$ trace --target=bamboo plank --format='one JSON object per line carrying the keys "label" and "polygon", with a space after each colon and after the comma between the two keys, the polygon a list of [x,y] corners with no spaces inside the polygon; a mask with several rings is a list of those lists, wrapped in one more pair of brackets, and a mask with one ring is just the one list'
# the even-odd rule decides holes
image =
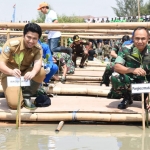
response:
{"label": "bamboo plank", "polygon": [[[59,23],[55,24],[51,23],[38,23],[41,27],[43,30],[48,29],[48,30],[51,29],[133,29],[137,27],[138,26],[143,26],[149,29],[150,29],[150,23],[148,22],[136,22],[132,23],[132,22],[130,23],[92,23],[94,24],[88,23]],[[23,29],[26,23],[0,23],[0,28],[12,28]]]}

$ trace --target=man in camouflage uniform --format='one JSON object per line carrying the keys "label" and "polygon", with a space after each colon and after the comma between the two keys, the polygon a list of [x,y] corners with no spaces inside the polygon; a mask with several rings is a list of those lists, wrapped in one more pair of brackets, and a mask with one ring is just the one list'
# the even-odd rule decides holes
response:
{"label": "man in camouflage uniform", "polygon": [[106,84],[104,85],[109,86],[110,80],[111,79],[109,79],[112,74],[114,71],[114,65],[115,59],[116,59],[118,55],[117,55],[121,47],[124,42],[124,41],[128,41],[130,39],[128,35],[127,37],[126,35],[122,37],[122,41],[117,41],[114,45],[114,46],[111,51],[111,54],[110,55],[112,56],[110,64],[107,64],[105,71],[102,77],[102,82],[101,80],[100,87],[102,84]]}
{"label": "man in camouflage uniform", "polygon": [[[149,37],[149,33],[147,29],[144,27],[137,27],[134,31],[133,40],[134,42],[135,43],[129,46],[126,46],[122,48],[121,52],[118,53],[118,57],[116,58],[115,63],[114,70],[116,71],[111,75],[112,89],[113,93],[121,94],[119,95],[122,97],[124,98],[118,106],[119,109],[124,109],[128,107],[129,105],[133,103],[132,101],[130,87],[131,83],[139,83],[150,82],[150,47],[147,45]],[[145,100],[148,94],[144,94]]]}
{"label": "man in camouflage uniform", "polygon": [[103,39],[103,43],[102,52],[103,57],[107,56],[108,58],[110,56],[111,48],[110,44],[110,40],[108,39]]}
{"label": "man in camouflage uniform", "polygon": [[66,74],[74,74],[75,69],[74,64],[72,60],[71,56],[66,53],[60,52],[55,52],[53,55],[54,60],[55,58],[54,62],[55,60],[58,66],[63,68],[63,74],[61,80],[61,81],[63,84],[66,80]]}
{"label": "man in camouflage uniform", "polygon": [[82,68],[84,68],[84,63],[88,57],[88,49],[90,46],[89,47],[87,46],[86,49],[84,45],[89,45],[91,42],[87,42],[83,40],[80,40],[80,37],[78,35],[74,35],[73,38],[73,43],[69,46],[73,49],[72,50],[73,55],[72,53],[72,59],[75,65],[75,67],[77,67],[76,62],[77,57],[82,57],[81,60],[79,67]]}

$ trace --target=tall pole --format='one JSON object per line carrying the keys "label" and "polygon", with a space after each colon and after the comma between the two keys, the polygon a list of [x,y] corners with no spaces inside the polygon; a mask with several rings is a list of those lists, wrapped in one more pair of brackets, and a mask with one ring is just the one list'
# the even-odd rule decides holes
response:
{"label": "tall pole", "polygon": [[138,6],[138,20],[140,23],[140,0],[137,0]]}

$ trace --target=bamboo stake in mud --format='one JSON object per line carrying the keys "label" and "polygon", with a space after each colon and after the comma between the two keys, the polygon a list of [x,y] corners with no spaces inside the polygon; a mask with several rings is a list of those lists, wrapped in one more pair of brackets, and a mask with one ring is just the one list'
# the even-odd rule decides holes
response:
{"label": "bamboo stake in mud", "polygon": [[141,94],[142,98],[142,125],[144,131],[145,129],[145,117],[144,104],[144,93]]}
{"label": "bamboo stake in mud", "polygon": [[64,124],[64,121],[60,121],[55,131],[60,131],[62,128]]}

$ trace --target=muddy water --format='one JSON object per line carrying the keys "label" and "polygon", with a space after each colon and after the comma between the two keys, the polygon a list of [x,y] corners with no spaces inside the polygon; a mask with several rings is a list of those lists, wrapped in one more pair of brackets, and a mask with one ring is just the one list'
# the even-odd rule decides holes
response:
{"label": "muddy water", "polygon": [[0,150],[150,150],[150,128],[143,132],[141,126],[136,125],[132,126],[118,125],[87,125],[83,124],[83,125],[76,124],[70,125],[65,124],[60,132],[55,132],[57,124],[44,124],[40,125],[23,125],[19,130],[15,129],[15,125],[4,125],[0,127]]}

